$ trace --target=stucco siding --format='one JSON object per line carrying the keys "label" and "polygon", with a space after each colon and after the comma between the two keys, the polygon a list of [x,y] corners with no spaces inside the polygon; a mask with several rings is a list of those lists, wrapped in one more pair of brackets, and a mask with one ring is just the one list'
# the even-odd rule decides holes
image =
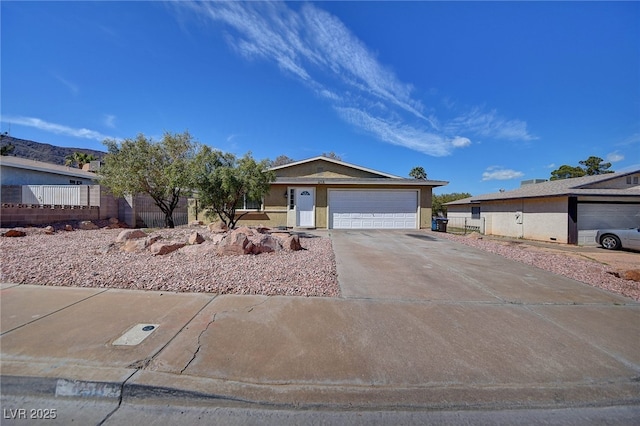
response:
{"label": "stucco siding", "polygon": [[485,220],[485,234],[490,235],[503,236],[515,238],[520,238],[543,241],[552,241],[567,243],[568,229],[568,202],[566,197],[548,197],[550,198],[506,200],[469,205],[454,205],[448,206],[448,218],[471,218],[471,206],[480,207],[480,214]]}
{"label": "stucco siding", "polygon": [[[610,180],[603,182],[596,183],[589,185],[589,189],[627,189],[634,186],[638,186],[638,182],[640,181],[640,173],[637,173]],[[628,178],[630,178],[631,184],[626,183]],[[634,185],[634,177],[636,182]]]}

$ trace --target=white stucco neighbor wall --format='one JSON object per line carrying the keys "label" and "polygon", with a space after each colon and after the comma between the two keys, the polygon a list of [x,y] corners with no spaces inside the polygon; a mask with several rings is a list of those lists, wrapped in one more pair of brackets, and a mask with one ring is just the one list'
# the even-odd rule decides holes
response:
{"label": "white stucco neighbor wall", "polygon": [[[486,201],[481,203],[481,217],[485,217],[485,234],[493,235],[544,241],[553,241],[563,243],[568,243],[568,202],[566,197],[551,197],[553,198]],[[448,217],[471,218],[471,205],[448,206]]]}

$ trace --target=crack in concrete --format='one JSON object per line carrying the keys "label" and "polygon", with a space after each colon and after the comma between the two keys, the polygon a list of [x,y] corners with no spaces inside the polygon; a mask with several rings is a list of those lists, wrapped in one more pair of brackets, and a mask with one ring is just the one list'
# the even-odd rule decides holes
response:
{"label": "crack in concrete", "polygon": [[202,346],[201,341],[202,336],[206,333],[211,325],[216,321],[216,317],[220,314],[225,314],[237,312],[241,310],[246,310],[246,314],[252,312],[254,308],[263,304],[267,302],[269,299],[268,297],[261,302],[240,308],[227,311],[218,312],[214,313],[212,319],[207,324],[205,328],[199,333],[197,341],[197,348],[194,352],[192,357],[179,374],[183,374],[186,370],[195,360]]}
{"label": "crack in concrete", "polygon": [[201,348],[201,340],[202,336],[209,328],[215,321],[218,313],[214,313],[212,318],[207,325],[200,333],[198,337],[197,345],[197,349],[195,350],[193,355],[192,357],[182,370],[181,370],[179,374],[183,374],[184,372],[191,364],[196,358]]}

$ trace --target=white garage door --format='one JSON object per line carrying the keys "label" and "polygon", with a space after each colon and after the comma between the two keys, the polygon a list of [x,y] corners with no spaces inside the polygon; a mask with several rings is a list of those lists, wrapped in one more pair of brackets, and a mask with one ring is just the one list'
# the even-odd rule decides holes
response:
{"label": "white garage door", "polygon": [[329,227],[335,229],[417,229],[418,191],[409,190],[329,190]]}

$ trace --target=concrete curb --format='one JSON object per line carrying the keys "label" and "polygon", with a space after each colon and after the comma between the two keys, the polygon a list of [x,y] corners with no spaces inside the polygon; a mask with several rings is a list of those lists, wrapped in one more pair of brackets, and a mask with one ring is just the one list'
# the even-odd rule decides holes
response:
{"label": "concrete curb", "polygon": [[584,407],[640,406],[640,380],[596,383],[576,383],[570,386],[548,387],[497,386],[471,387],[463,385],[410,387],[352,386],[305,384],[256,384],[139,370],[122,382],[89,381],[63,378],[4,375],[0,377],[2,396],[25,395],[48,398],[67,398],[118,401],[122,404],[171,405],[197,406],[210,405],[214,400],[216,406],[285,409],[316,409],[345,410],[403,410],[416,411],[471,410],[550,409]]}

